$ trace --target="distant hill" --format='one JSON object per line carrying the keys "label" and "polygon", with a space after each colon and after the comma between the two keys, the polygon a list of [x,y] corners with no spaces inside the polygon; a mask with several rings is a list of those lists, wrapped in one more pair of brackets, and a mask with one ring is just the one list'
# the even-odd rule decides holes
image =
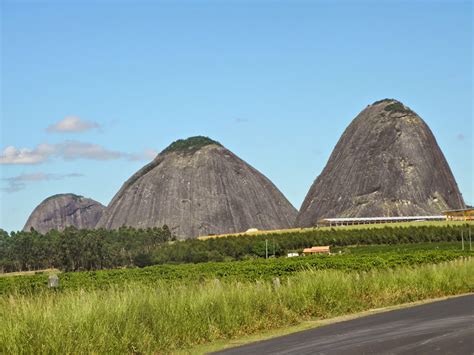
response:
{"label": "distant hill", "polygon": [[70,193],[66,194],[60,194],[49,197],[42,202],[37,206],[29,217],[23,229],[28,232],[32,227],[37,231],[41,233],[45,233],[52,229],[62,230],[68,226],[73,226],[79,229],[86,228],[90,229],[95,227],[100,218],[105,207],[97,201]]}

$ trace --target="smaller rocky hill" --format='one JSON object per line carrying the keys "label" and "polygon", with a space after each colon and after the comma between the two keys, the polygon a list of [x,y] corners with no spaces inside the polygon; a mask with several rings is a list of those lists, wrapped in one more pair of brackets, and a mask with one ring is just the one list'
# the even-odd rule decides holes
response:
{"label": "smaller rocky hill", "polygon": [[23,229],[24,231],[28,231],[32,228],[41,233],[45,233],[53,229],[62,230],[69,226],[73,226],[79,229],[89,229],[94,228],[101,217],[105,207],[97,201],[70,193],[66,194],[60,194],[49,197],[39,204],[34,210],[28,219]]}

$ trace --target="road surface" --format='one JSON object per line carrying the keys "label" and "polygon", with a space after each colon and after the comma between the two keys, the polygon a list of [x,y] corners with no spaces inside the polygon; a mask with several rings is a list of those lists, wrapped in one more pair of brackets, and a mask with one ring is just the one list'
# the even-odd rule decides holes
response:
{"label": "road surface", "polygon": [[230,349],[216,353],[229,355],[240,354],[352,354],[474,354],[474,295],[467,295],[446,300],[373,315],[295,333]]}

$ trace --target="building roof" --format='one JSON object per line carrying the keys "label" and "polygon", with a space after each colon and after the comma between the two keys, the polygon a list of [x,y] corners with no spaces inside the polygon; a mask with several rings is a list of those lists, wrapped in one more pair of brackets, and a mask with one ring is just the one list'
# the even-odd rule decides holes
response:
{"label": "building roof", "polygon": [[465,208],[463,209],[456,209],[443,211],[443,213],[447,213],[460,212],[469,212],[474,211],[474,208]]}
{"label": "building roof", "polygon": [[317,252],[315,253],[322,252],[328,252],[330,251],[330,247],[328,246],[314,246],[310,248],[305,248],[303,251],[303,253],[312,253]]}
{"label": "building roof", "polygon": [[443,215],[436,216],[408,216],[386,217],[362,217],[340,218],[325,218],[321,221],[330,222],[361,222],[378,221],[382,220],[387,221],[391,221],[422,220],[436,220],[443,219],[446,217]]}

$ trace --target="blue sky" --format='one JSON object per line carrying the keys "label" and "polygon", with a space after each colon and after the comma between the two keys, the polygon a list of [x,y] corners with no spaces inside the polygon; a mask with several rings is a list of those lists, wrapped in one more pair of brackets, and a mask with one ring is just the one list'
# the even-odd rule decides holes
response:
{"label": "blue sky", "polygon": [[205,135],[217,140],[270,178],[296,207],[300,206],[312,182],[321,171],[344,129],[366,105],[386,97],[399,99],[418,113],[430,126],[452,169],[466,202],[474,204],[473,181],[472,2],[447,1],[84,1],[1,1],[1,69],[0,152],[1,158],[0,227],[9,231],[21,229],[32,209],[45,198],[55,193],[74,192],[107,204],[128,177],[174,140],[194,135]]}

